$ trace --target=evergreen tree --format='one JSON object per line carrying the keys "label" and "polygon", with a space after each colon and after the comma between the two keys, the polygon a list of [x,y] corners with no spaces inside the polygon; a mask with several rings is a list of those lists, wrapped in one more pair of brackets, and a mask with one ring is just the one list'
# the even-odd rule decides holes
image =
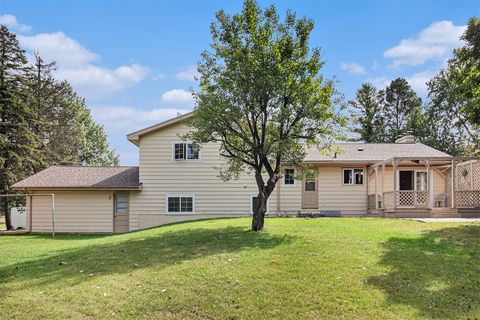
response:
{"label": "evergreen tree", "polygon": [[383,111],[382,106],[382,91],[378,92],[374,86],[368,83],[363,83],[356,93],[356,98],[348,103],[353,108],[352,112],[352,116],[354,131],[360,135],[359,139],[367,143],[378,142],[384,142],[385,136],[385,120],[382,114]]}
{"label": "evergreen tree", "polygon": [[410,117],[422,107],[422,101],[404,78],[397,78],[388,85],[385,90],[383,108],[383,115],[385,123],[386,142],[393,142],[413,128],[409,128]]}
{"label": "evergreen tree", "polygon": [[[27,62],[24,51],[20,47],[15,35],[4,26],[0,26],[0,147],[0,194],[8,193],[11,185],[28,174],[32,173],[41,161],[39,150],[40,141],[34,129],[38,117],[35,110],[29,105],[26,93],[25,74],[27,66]],[[11,223],[9,213],[9,203],[8,198],[2,198],[4,212],[6,216],[6,227],[11,230]]]}

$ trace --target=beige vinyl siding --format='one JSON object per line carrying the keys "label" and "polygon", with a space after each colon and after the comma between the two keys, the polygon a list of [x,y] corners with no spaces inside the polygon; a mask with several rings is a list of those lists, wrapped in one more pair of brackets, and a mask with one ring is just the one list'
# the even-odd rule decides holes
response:
{"label": "beige vinyl siding", "polygon": [[[167,213],[166,203],[167,195],[195,195],[195,216],[201,219],[204,215],[213,216],[249,215],[251,211],[251,196],[258,194],[253,174],[244,174],[237,180],[224,182],[218,177],[219,173],[217,169],[223,162],[220,156],[218,144],[209,143],[201,146],[200,160],[185,160],[175,161],[172,157],[172,143],[181,141],[180,136],[189,131],[184,124],[176,124],[142,137],[139,142],[140,180],[142,184],[142,191],[131,193],[130,214],[130,231],[154,225],[177,221],[179,215],[189,215],[185,213]],[[276,212],[276,191],[269,200],[269,212]],[[168,215],[172,218],[158,217],[149,217],[153,215]]]}
{"label": "beige vinyl siding", "polygon": [[[44,194],[51,193],[55,193],[55,226],[56,232],[71,232],[94,233],[109,233],[113,231],[113,191],[43,191],[38,193]],[[52,232],[52,226],[51,197],[38,197],[32,196],[32,232]]]}
{"label": "beige vinyl siding", "polygon": [[[130,230],[141,229],[161,224],[194,219],[217,217],[247,215],[251,215],[251,197],[258,193],[253,174],[242,174],[238,180],[223,182],[219,177],[218,168],[222,166],[224,160],[220,157],[218,144],[206,144],[201,147],[200,160],[186,161],[174,161],[172,155],[173,142],[181,142],[181,136],[188,132],[188,127],[182,124],[175,124],[144,136],[139,141],[140,182],[142,183],[142,192],[131,192],[130,205]],[[365,214],[367,209],[367,188],[366,181],[363,185],[343,186],[342,181],[342,165],[326,165],[318,167],[319,181],[318,189],[319,199],[319,207],[316,211],[340,210],[342,215],[358,215]],[[302,211],[302,180],[296,180],[295,185],[291,186],[284,185],[283,180],[278,182],[277,186],[269,200],[269,213],[294,214]],[[167,195],[178,196],[195,195],[195,213],[168,213],[166,206]],[[277,211],[277,198],[280,194],[280,206]],[[363,164],[354,167],[366,168]]]}
{"label": "beige vinyl siding", "polygon": [[439,195],[443,193],[448,195],[447,185],[447,181],[448,177],[447,177],[446,173],[439,172],[432,170],[433,172],[432,178],[433,180],[433,195],[434,205],[436,205],[435,203]]}
{"label": "beige vinyl siding", "polygon": [[342,215],[362,215],[366,214],[367,208],[367,187],[366,180],[364,177],[364,183],[361,185],[343,185],[343,168],[363,168],[366,176],[366,167],[362,166],[341,166],[335,167],[326,166],[318,168],[319,200],[319,210],[323,211],[340,210]]}

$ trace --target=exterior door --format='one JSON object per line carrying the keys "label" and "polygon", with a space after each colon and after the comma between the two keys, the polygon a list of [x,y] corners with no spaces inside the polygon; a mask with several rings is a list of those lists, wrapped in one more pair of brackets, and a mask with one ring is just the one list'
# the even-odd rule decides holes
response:
{"label": "exterior door", "polygon": [[314,172],[309,172],[305,177],[303,181],[302,194],[302,209],[318,209],[318,174],[315,168]]}
{"label": "exterior door", "polygon": [[129,232],[129,194],[114,194],[114,232],[116,233]]}
{"label": "exterior door", "polygon": [[414,171],[412,170],[400,170],[399,173],[399,190],[402,191],[406,190],[411,191],[409,190],[414,190]]}

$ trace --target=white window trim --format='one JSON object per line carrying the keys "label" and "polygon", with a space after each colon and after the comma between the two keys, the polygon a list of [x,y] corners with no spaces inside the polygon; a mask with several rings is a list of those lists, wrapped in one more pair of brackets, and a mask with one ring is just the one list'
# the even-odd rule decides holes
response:
{"label": "white window trim", "polygon": [[[258,197],[258,194],[254,194],[250,196],[250,213],[252,216],[254,212],[253,211],[253,199],[254,197]],[[266,214],[267,214],[271,213],[269,212],[270,206],[270,197],[267,201],[267,207]]]}
{"label": "white window trim", "polygon": [[[349,167],[347,168],[342,168],[342,177],[341,175],[342,186],[363,186],[365,183],[366,176],[365,173],[366,171],[364,167]],[[362,170],[363,174],[362,184],[357,184],[353,183],[355,180],[354,175],[354,171],[355,169],[359,169]],[[350,184],[345,183],[344,180],[344,171],[347,170],[352,170],[352,183]]]}
{"label": "white window trim", "polygon": [[[283,168],[283,172],[282,185],[285,187],[295,187],[296,185],[296,180],[298,179],[295,179],[295,169],[290,167],[285,167],[287,168]],[[294,177],[293,182],[295,183],[291,184],[285,184],[285,170],[288,169],[293,169],[294,171]]]}
{"label": "white window trim", "polygon": [[184,161],[193,162],[199,162],[201,161],[201,157],[202,151],[201,153],[201,148],[199,148],[199,158],[197,159],[186,159],[188,158],[182,159],[175,159],[175,145],[178,144],[193,144],[193,142],[191,141],[172,141],[171,153],[171,157],[172,161],[179,162],[186,162]]}
{"label": "white window trim", "polygon": [[[181,214],[195,214],[196,208],[196,202],[195,195],[193,194],[166,194],[165,201],[165,213],[168,214],[172,214],[176,215]],[[192,199],[192,211],[190,212],[179,212],[181,211],[175,212],[170,212],[168,209],[168,200],[169,198],[173,198],[176,197],[191,197]]]}

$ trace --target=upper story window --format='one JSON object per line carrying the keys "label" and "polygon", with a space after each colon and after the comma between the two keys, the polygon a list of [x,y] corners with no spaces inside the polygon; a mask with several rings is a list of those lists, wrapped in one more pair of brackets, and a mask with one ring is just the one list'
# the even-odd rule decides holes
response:
{"label": "upper story window", "polygon": [[295,180],[294,176],[295,172],[294,169],[290,168],[288,168],[284,170],[284,185],[293,185],[295,184]]}
{"label": "upper story window", "polygon": [[186,142],[176,142],[173,146],[173,159],[176,160],[199,160],[200,158],[200,149],[198,145],[194,143]]}
{"label": "upper story window", "polygon": [[361,185],[363,184],[364,170],[363,168],[345,168],[347,169],[343,169],[343,184],[346,185]]}

